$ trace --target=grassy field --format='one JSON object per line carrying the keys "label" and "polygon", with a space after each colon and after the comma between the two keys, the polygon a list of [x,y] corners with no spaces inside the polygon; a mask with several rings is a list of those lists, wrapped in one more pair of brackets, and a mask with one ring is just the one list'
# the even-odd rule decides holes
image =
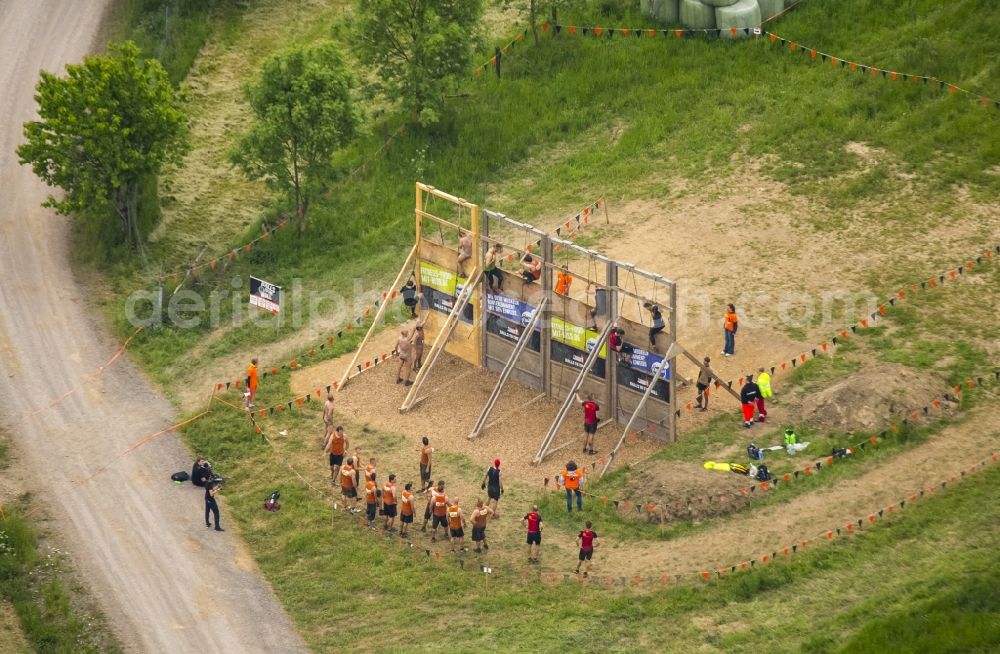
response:
{"label": "grassy field", "polygon": [[[885,294],[960,263],[913,239],[941,222],[957,225],[953,243],[974,252],[991,233],[975,223],[1000,192],[1000,112],[920,84],[866,78],[759,41],[570,38],[566,32],[535,47],[520,43],[505,60],[504,79],[471,77],[447,121],[428,133],[410,127],[360,175],[314,207],[307,237],[283,231],[228,266],[187,282],[205,298],[251,272],[285,286],[298,279],[305,289],[350,293],[357,278],[370,290],[389,279],[411,242],[414,178],[540,224],[597,197],[672,197],[718,192],[712,182],[737,176],[751,162],[821,210],[797,217],[821,238],[835,237],[864,253],[894,252],[890,260],[854,272],[856,281]],[[1000,509],[995,500],[1000,468],[992,467],[859,534],[720,581],[615,585],[565,583],[506,560],[490,575],[368,533],[350,516],[331,510],[329,497],[289,475],[287,463],[313,465],[316,447],[289,439],[267,444],[222,407],[184,431],[193,449],[209,457],[227,477],[226,506],[265,574],[312,648],[324,652],[347,643],[375,651],[560,651],[571,642],[587,650],[783,652],[988,651],[1000,644],[997,554]],[[810,0],[769,27],[806,45],[882,68],[937,76],[985,94],[1000,93],[1000,45],[984,36],[1000,19],[988,0],[879,2]],[[854,372],[892,362],[938,376],[944,387],[991,369],[1000,331],[994,321],[1000,266],[976,268],[963,279],[889,308],[880,327],[864,331],[830,358],[810,361],[785,380],[783,391],[803,398]],[[262,2],[216,6],[217,18],[169,42],[168,70],[179,80],[194,60],[195,43],[209,43],[191,78],[200,86],[190,106],[194,120],[217,126],[218,112],[240,112],[239,100],[211,97],[212,83],[235,89],[248,70],[212,72],[234,60],[256,61],[282,44],[342,35],[343,1]],[[110,271],[106,311],[119,334],[132,334],[121,312],[128,291],[151,288],[159,272],[190,263],[204,241],[213,257],[252,238],[281,205],[233,181],[204,198],[191,170],[167,174],[166,222],[149,247],[154,265],[122,262]],[[151,327],[135,340],[130,353],[165,387],[233,378],[222,362],[267,343],[291,359],[306,329],[265,320],[229,326],[233,306],[223,302],[220,328]],[[750,513],[857,477],[967,418],[961,413],[947,421],[905,430],[883,447],[753,504]],[[594,502],[587,509],[609,539],[627,542],[683,538],[725,518],[661,528],[634,521]],[[697,461],[746,439],[736,422],[721,417],[654,457],[654,462]],[[637,11],[606,1],[561,16],[564,24],[647,26]],[[345,155],[345,169],[361,164],[403,120],[389,113],[370,119],[370,132]],[[560,497],[518,487],[518,502],[540,501],[555,538],[572,538],[576,524],[562,514]],[[350,425],[367,451],[395,451],[404,438]],[[590,490],[599,495],[630,496],[630,470],[619,470]],[[289,375],[281,372],[262,389],[259,405],[290,397]],[[281,427],[304,432],[316,421],[315,408],[283,416]],[[443,457],[439,465],[448,479],[472,476],[467,460]],[[801,430],[823,450],[858,436]],[[221,165],[223,137],[202,149],[199,166]],[[275,488],[282,489],[282,512],[265,515],[259,504]],[[357,344],[357,329],[318,358],[337,356]],[[993,390],[976,390],[961,408],[997,401]],[[149,17],[142,30],[178,30]],[[311,485],[322,486],[322,470],[307,473]],[[501,545],[516,553],[520,542],[509,536]],[[878,152],[878,165],[870,165],[864,152]]]}

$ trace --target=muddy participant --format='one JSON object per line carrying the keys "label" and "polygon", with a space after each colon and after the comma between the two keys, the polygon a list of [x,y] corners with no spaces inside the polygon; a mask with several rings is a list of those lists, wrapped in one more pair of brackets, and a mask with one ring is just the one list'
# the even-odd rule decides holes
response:
{"label": "muddy participant", "polygon": [[328,394],[325,402],[323,412],[324,434],[324,442],[329,439],[330,435],[333,430],[333,420],[334,396],[332,389]]}
{"label": "muddy participant", "polygon": [[382,489],[382,512],[385,517],[384,528],[386,532],[392,532],[394,527],[394,522],[397,514],[395,476],[394,474],[390,474],[387,481]]}
{"label": "muddy participant", "polygon": [[696,384],[698,393],[697,397],[696,404],[700,411],[707,411],[709,402],[709,388],[714,374],[710,366],[710,358],[706,356],[700,369]]}
{"label": "muddy participant", "polygon": [[503,275],[498,267],[498,261],[502,253],[502,244],[496,243],[487,253],[484,266],[484,271],[486,275],[488,287],[492,290],[502,291]]}
{"label": "muddy participant", "polygon": [[461,235],[458,245],[457,271],[460,275],[465,276],[466,272],[463,265],[472,258],[472,238],[470,233],[460,229]]}
{"label": "muddy participant", "polygon": [[429,445],[429,440],[426,436],[422,438],[422,446],[419,451],[420,455],[419,465],[421,484],[420,492],[423,492],[432,485],[431,479],[432,471],[432,459],[434,448]]}
{"label": "muddy participant", "polygon": [[496,514],[489,506],[486,506],[482,500],[477,500],[477,508],[471,513],[472,529],[472,540],[475,545],[475,552],[480,553],[484,550],[488,550],[489,548],[486,536],[486,528],[489,520]]}
{"label": "muddy participant", "polygon": [[422,359],[424,351],[425,338],[424,326],[422,322],[416,325],[411,340],[413,347],[413,364],[412,368],[413,372],[418,372],[422,366]]}
{"label": "muddy participant", "polygon": [[412,483],[407,482],[400,497],[400,537],[407,537],[410,524],[412,524],[414,517],[414,497],[412,491]]}
{"label": "muddy participant", "polygon": [[324,445],[324,452],[328,454],[329,465],[331,472],[331,483],[336,483],[340,467],[343,463],[343,458],[349,443],[342,426],[338,426],[334,431],[327,439]]}
{"label": "muddy participant", "polygon": [[[398,384],[402,383],[406,386],[413,385],[410,380],[411,368],[410,362],[412,346],[408,329],[402,329],[396,345],[396,351],[399,362],[396,383]],[[404,370],[406,374],[405,383],[402,375]]]}
{"label": "muddy participant", "polygon": [[527,529],[527,541],[528,563],[540,563],[540,549],[543,524],[542,518],[538,512],[538,506],[534,505],[531,512],[527,513],[522,519],[522,523]]}
{"label": "muddy participant", "polygon": [[583,452],[590,455],[597,454],[593,447],[593,440],[597,430],[598,424],[598,413],[600,409],[599,405],[594,401],[592,394],[588,394],[586,400],[581,399],[580,395],[576,393],[576,400],[582,407],[584,418],[583,429],[584,427],[584,441]]}
{"label": "muddy participant", "polygon": [[492,467],[488,468],[481,485],[481,489],[486,490],[488,497],[488,501],[491,505],[493,512],[497,512],[498,502],[504,491],[500,470],[500,459],[495,459]]}
{"label": "muddy participant", "polygon": [[575,572],[580,575],[581,567],[585,562],[585,569],[582,576],[587,577],[590,569],[594,548],[600,543],[597,535],[592,529],[592,523],[587,521],[584,530],[579,533],[578,538],[579,553],[578,562]]}
{"label": "muddy participant", "polygon": [[447,514],[449,534],[449,539],[452,552],[456,552],[459,548],[465,552],[464,541],[464,528],[466,524],[466,520],[460,507],[460,502],[458,498],[453,498],[447,506]]}

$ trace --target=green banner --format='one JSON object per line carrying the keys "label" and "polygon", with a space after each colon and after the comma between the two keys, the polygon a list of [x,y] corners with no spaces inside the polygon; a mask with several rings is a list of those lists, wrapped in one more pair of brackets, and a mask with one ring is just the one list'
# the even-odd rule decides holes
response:
{"label": "green banner", "polygon": [[[553,317],[551,320],[551,335],[552,339],[559,342],[579,350],[588,351],[588,341],[595,342],[600,336],[599,332]],[[600,355],[602,358],[606,357],[606,345],[602,345]]]}

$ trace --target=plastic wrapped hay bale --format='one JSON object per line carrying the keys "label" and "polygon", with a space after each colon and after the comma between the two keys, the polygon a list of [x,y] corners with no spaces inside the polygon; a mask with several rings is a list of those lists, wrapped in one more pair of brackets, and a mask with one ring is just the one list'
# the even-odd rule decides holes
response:
{"label": "plastic wrapped hay bale", "polygon": [[[721,30],[721,37],[726,38],[737,38],[746,36],[744,28],[760,27],[761,21],[761,12],[757,0],[739,0],[736,4],[726,7],[715,8],[716,27]],[[733,36],[731,28],[737,28],[737,33]]]}
{"label": "plastic wrapped hay bale", "polygon": [[740,0],[701,0],[702,3],[715,8],[728,6],[736,4]]}
{"label": "plastic wrapped hay bale", "polygon": [[716,8],[705,4],[699,0],[680,0],[679,9],[680,22],[686,27],[694,29],[711,29],[716,27],[716,20],[715,16]]}
{"label": "plastic wrapped hay bale", "polygon": [[643,14],[663,23],[677,23],[679,19],[678,4],[678,0],[641,0],[641,9]]}
{"label": "plastic wrapped hay bale", "polygon": [[781,12],[784,8],[784,0],[758,0],[758,4],[760,8],[761,15],[761,19],[765,20],[774,16]]}

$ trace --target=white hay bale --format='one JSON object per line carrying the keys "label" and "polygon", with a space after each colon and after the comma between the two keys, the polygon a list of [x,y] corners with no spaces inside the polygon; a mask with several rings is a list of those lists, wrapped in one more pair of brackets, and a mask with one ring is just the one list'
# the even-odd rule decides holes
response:
{"label": "white hay bale", "polygon": [[774,16],[781,12],[784,8],[785,0],[757,0],[760,9],[762,21]]}
{"label": "white hay bale", "polygon": [[715,8],[729,6],[737,3],[740,0],[701,0],[702,3]]}
{"label": "white hay bale", "polygon": [[[740,0],[735,4],[730,6],[715,8],[716,27],[721,30],[721,37],[726,38],[738,38],[746,36],[744,28],[760,27],[761,21],[761,12],[757,0]],[[731,33],[732,27],[737,29],[736,36]]]}
{"label": "white hay bale", "polygon": [[644,15],[648,16],[660,22],[673,24],[678,22],[679,17],[678,8],[678,0],[641,0],[641,9]]}
{"label": "white hay bale", "polygon": [[716,27],[715,8],[705,4],[699,0],[680,0],[679,7],[679,13],[680,21],[684,26],[694,29],[711,29]]}

